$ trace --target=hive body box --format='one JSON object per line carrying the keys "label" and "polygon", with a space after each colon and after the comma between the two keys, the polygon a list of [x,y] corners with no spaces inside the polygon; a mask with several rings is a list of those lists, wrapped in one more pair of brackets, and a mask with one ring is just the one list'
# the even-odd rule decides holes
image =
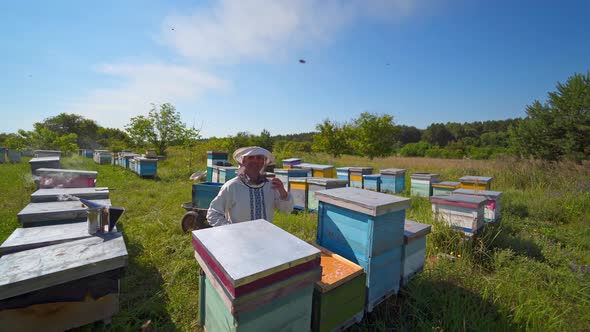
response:
{"label": "hive body box", "polygon": [[88,188],[96,186],[96,179],[99,172],[93,171],[52,168],[39,168],[35,170],[35,174],[39,177],[39,189],[54,188]]}
{"label": "hive body box", "polygon": [[109,198],[109,187],[93,187],[91,188],[62,188],[40,189],[31,194],[31,203],[54,202],[56,201],[68,199],[69,196],[76,196],[76,197],[90,200],[107,199]]}
{"label": "hive body box", "polygon": [[8,150],[7,148],[1,147],[0,148],[0,163],[4,163],[6,160],[6,153]]}
{"label": "hive body box", "polygon": [[112,155],[110,151],[106,150],[94,150],[93,159],[97,164],[111,164],[112,160]]}
{"label": "hive body box", "polygon": [[425,263],[426,245],[426,237],[431,231],[431,225],[419,223],[409,220],[405,220],[404,229],[404,244],[402,252],[402,267],[401,282],[402,286],[408,283],[408,282],[413,276],[422,271]]}
{"label": "hive body box", "polygon": [[16,163],[20,163],[21,161],[21,155],[22,155],[20,151],[14,150],[9,149],[7,152],[8,160],[9,162]]}
{"label": "hive body box", "polygon": [[279,178],[281,180],[286,191],[290,191],[290,179],[295,178],[308,177],[310,170],[306,169],[298,169],[292,168],[290,169],[275,169],[275,177]]}
{"label": "hive body box", "polygon": [[196,183],[192,185],[192,199],[193,207],[203,209],[208,209],[210,205],[212,200],[216,197],[220,190],[223,184],[215,182],[204,182],[202,183]]}
{"label": "hive body box", "polygon": [[301,177],[299,178],[293,178],[289,179],[290,194],[293,198],[294,206],[295,209],[306,211],[308,208],[308,190],[309,186],[307,182],[308,177]]}
{"label": "hive body box", "polygon": [[411,181],[411,196],[428,197],[432,196],[433,192],[432,184],[438,182],[438,178],[439,174],[431,173],[415,173],[410,175]]}
{"label": "hive body box", "polygon": [[311,319],[311,306],[314,283],[321,279],[320,255],[319,250],[266,221],[260,219],[252,221],[194,231],[192,242],[195,249],[195,256],[203,272],[200,279],[199,310],[199,322],[207,331],[266,331],[281,330],[304,331],[309,330]]}
{"label": "hive body box", "polygon": [[318,211],[318,201],[315,196],[315,192],[322,190],[347,187],[348,181],[349,180],[341,179],[321,178],[317,178],[307,178],[308,189],[308,193],[307,195],[308,199],[307,206],[308,210],[313,211]]}
{"label": "hive body box", "polygon": [[369,175],[363,175],[363,187],[364,189],[369,190],[380,192],[381,184],[381,178],[380,174],[371,174]]}
{"label": "hive body box", "polygon": [[433,191],[432,189],[433,195],[449,195],[455,190],[459,188],[460,184],[460,182],[447,181],[443,181],[441,182],[433,183],[432,185]]}
{"label": "hive body box", "polygon": [[336,175],[337,179],[347,180],[347,186],[349,185],[350,177],[350,168],[352,167],[339,167],[341,168],[336,168]]}
{"label": "hive body box", "polygon": [[340,188],[315,192],[319,203],[317,237],[317,243],[330,250],[363,267],[367,275],[367,309],[369,313],[379,303],[399,290],[401,270],[401,259],[404,231],[405,210],[410,206],[410,200],[406,198],[354,188]]}
{"label": "hive body box", "polygon": [[390,169],[384,169],[380,170],[381,180],[381,192],[394,194],[395,193],[402,193],[405,189],[405,179],[406,169],[396,169],[392,168]]}
{"label": "hive body box", "polygon": [[491,188],[492,177],[476,176],[465,176],[460,178],[461,183],[460,188],[466,189],[483,190],[490,190]]}
{"label": "hive body box", "polygon": [[139,154],[131,153],[120,153],[119,156],[119,166],[124,167],[122,168],[130,169],[130,162],[133,158],[138,157],[139,157]]}
{"label": "hive body box", "polygon": [[134,157],[134,161],[135,173],[142,177],[152,177],[156,176],[157,172],[157,165],[158,159],[154,159],[142,157]]}
{"label": "hive body box", "polygon": [[323,332],[344,330],[353,324],[361,321],[364,313],[366,290],[366,275],[360,266],[351,262],[343,257],[332,252],[320,246],[315,246],[322,251],[321,261],[322,271],[322,279],[316,282],[313,297],[312,320],[312,331],[319,331]]}
{"label": "hive body box", "polygon": [[[37,236],[19,239],[24,243],[28,241],[28,245],[22,244],[18,251],[0,256],[0,331],[61,331],[84,325],[98,320],[109,319],[118,311],[119,299],[119,280],[123,274],[123,269],[127,264],[127,253],[122,235],[118,233],[110,233],[100,237],[94,236],[77,239],[68,239],[67,242],[38,244]],[[63,235],[69,234],[68,230],[62,230]]]}
{"label": "hive body box", "polygon": [[61,157],[61,151],[57,150],[35,150],[33,153],[35,158],[50,157]]}
{"label": "hive body box", "polygon": [[373,170],[373,168],[367,167],[350,167],[349,170],[349,186],[351,187],[358,188],[362,189],[364,185],[363,176],[363,175],[367,175],[372,174]]}
{"label": "hive body box", "polygon": [[484,208],[484,222],[495,222],[501,220],[501,200],[502,192],[494,191],[483,190],[463,189],[458,189],[452,192],[453,195],[469,195],[482,197],[488,200]]}
{"label": "hive body box", "polygon": [[207,151],[207,182],[218,182],[217,178],[213,179],[213,173],[214,171],[213,166],[216,166],[218,162],[222,162],[223,163],[227,162],[228,154],[227,152],[213,151]]}
{"label": "hive body box", "polygon": [[[78,201],[54,201],[56,202],[30,203],[17,214],[18,221],[25,227],[30,227],[72,223],[77,222],[83,222],[87,220],[87,208]],[[96,203],[105,206],[110,206],[111,202],[110,199],[102,199],[100,200],[92,200]]]}
{"label": "hive body box", "polygon": [[32,158],[29,162],[30,165],[32,170],[32,174],[35,175],[35,171],[40,168],[60,168],[60,157],[58,156],[52,156],[50,157],[42,157]]}
{"label": "hive body box", "polygon": [[487,202],[486,198],[474,196],[456,195],[446,195],[442,196],[434,196],[430,197],[434,217],[445,222],[453,228],[463,231],[466,236],[472,236],[478,232],[484,224],[484,207]]}
{"label": "hive body box", "polygon": [[283,159],[282,161],[282,165],[283,169],[289,169],[294,168],[294,166],[298,165],[301,163],[301,159],[297,158],[291,158],[287,159]]}
{"label": "hive body box", "polygon": [[236,177],[238,169],[238,167],[226,166],[213,166],[214,170],[213,171],[213,179],[218,181],[212,181],[215,182],[224,183]]}
{"label": "hive body box", "polygon": [[334,166],[330,165],[311,164],[307,163],[301,163],[297,165],[292,166],[294,167],[292,168],[306,168],[311,169],[312,174],[310,175],[313,177],[317,177],[334,178],[335,176],[335,170]]}

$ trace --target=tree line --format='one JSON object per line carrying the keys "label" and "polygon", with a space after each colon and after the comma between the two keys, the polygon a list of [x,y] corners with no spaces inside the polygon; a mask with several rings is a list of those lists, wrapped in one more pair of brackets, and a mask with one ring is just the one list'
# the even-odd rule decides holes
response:
{"label": "tree line", "polygon": [[431,124],[425,129],[419,129],[413,126],[397,125],[391,115],[365,112],[347,122],[340,123],[327,119],[317,124],[315,132],[285,135],[272,135],[266,128],[258,135],[243,131],[229,137],[202,139],[199,130],[188,126],[180,120],[180,114],[172,104],[153,105],[147,114],[131,118],[124,130],[101,127],[94,121],[75,114],[63,113],[34,124],[34,130],[7,134],[0,134],[0,145],[15,149],[58,149],[70,154],[80,149],[90,149],[105,148],[115,152],[123,150],[154,149],[160,154],[165,154],[168,147],[175,146],[191,151],[200,144],[211,150],[232,151],[242,146],[256,145],[269,149],[278,156],[294,156],[302,152],[326,152],[336,157],[344,154],[364,156],[370,158],[398,155],[419,157],[488,159],[507,155],[528,158],[551,160],[588,160],[590,154],[590,73],[574,74],[564,83],[558,83],[555,91],[549,92],[547,102],[536,101],[526,107],[526,118],[461,123],[453,122]]}

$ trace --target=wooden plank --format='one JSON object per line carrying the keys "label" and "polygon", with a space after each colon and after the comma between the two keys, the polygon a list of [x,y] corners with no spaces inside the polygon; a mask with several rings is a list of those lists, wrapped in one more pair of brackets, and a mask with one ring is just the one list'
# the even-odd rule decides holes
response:
{"label": "wooden plank", "polygon": [[331,251],[314,243],[309,243],[321,251],[322,277],[320,281],[316,282],[316,288],[322,292],[327,292],[345,283],[363,273],[362,267]]}
{"label": "wooden plank", "polygon": [[[17,218],[25,226],[30,226],[42,222],[53,221],[57,222],[68,221],[82,221],[86,220],[87,214],[87,208],[78,201],[58,201],[56,202],[30,203],[17,214]],[[112,205],[110,199],[106,199],[102,200],[92,200],[101,205],[108,206]]]}
{"label": "wooden plank", "polygon": [[194,240],[201,244],[232,283],[236,287],[303,263],[318,260],[320,256],[319,250],[300,239],[263,219],[193,231],[192,235]]}
{"label": "wooden plank", "polygon": [[121,233],[109,233],[103,235],[14,253],[0,257],[0,300],[71,281],[103,272],[127,266],[127,250]]}
{"label": "wooden plank", "polygon": [[45,226],[26,228],[17,228],[0,246],[0,256],[15,252],[37,248],[69,241],[91,237],[88,231],[87,222],[80,222],[70,224]]}
{"label": "wooden plank", "polygon": [[316,191],[315,196],[319,201],[342,207],[351,210],[374,216],[385,214],[400,210],[405,210],[411,206],[411,201],[407,198],[356,188],[345,187],[347,188],[338,188],[326,190]]}
{"label": "wooden plank", "polygon": [[94,187],[92,188],[58,188],[40,189],[31,194],[31,203],[51,202],[68,199],[70,195],[80,198],[92,200],[103,199],[109,199],[109,187]]}

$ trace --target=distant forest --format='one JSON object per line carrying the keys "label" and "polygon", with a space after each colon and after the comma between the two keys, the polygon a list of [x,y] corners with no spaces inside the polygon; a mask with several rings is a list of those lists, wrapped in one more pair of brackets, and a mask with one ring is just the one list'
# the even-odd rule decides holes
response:
{"label": "distant forest", "polygon": [[232,151],[242,146],[257,145],[271,150],[278,156],[295,156],[301,152],[325,152],[336,157],[344,154],[364,156],[370,158],[392,156],[408,156],[458,159],[462,158],[485,159],[507,156],[552,160],[588,160],[590,156],[590,73],[572,75],[565,83],[558,83],[555,91],[549,92],[547,102],[535,101],[526,107],[526,118],[458,123],[454,122],[434,123],[422,130],[412,126],[398,125],[390,114],[362,113],[357,117],[341,124],[327,119],[316,125],[316,131],[297,134],[273,135],[266,129],[259,134],[240,132],[230,137],[202,139],[198,130],[188,127],[180,121],[180,115],[171,104],[153,105],[148,115],[132,118],[124,130],[101,127],[94,122],[79,115],[63,113],[34,124],[34,130],[0,134],[0,145],[12,149],[59,149],[66,153],[74,153],[79,149],[93,149],[102,148],[117,152],[122,150],[155,149],[161,154],[165,154],[168,147],[175,146],[190,150],[200,145],[200,149]]}

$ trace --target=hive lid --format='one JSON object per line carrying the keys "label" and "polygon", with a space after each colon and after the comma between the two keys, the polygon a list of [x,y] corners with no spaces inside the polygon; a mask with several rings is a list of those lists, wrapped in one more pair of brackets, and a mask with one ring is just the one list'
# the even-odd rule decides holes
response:
{"label": "hive lid", "polygon": [[43,168],[39,168],[35,170],[35,174],[39,176],[54,176],[73,177],[80,176],[96,178],[98,174],[98,171],[79,170],[69,169]]}
{"label": "hive lid", "polygon": [[71,196],[75,196],[79,198],[90,199],[109,199],[109,187],[86,187],[84,188],[60,188],[40,189],[31,194],[31,202],[33,203],[57,201],[62,200],[66,200]]}
{"label": "hive lid", "polygon": [[479,190],[460,188],[461,189],[457,189],[452,192],[453,194],[472,195],[489,197],[493,198],[497,198],[501,196],[502,192],[497,191],[483,190]]}
{"label": "hive lid", "polygon": [[420,223],[410,220],[406,219],[404,223],[404,242],[407,243],[413,239],[419,238],[425,236],[431,232],[431,225],[427,224]]}
{"label": "hive lid", "polygon": [[412,179],[417,179],[430,180],[438,178],[439,174],[435,173],[414,173],[410,175],[411,180]]}
{"label": "hive lid", "polygon": [[315,196],[319,201],[327,203],[369,215],[376,216],[408,208],[412,205],[410,199],[393,195],[355,188],[349,187],[331,189],[316,191]]}
{"label": "hive lid", "polygon": [[465,176],[460,178],[460,181],[464,183],[477,183],[486,184],[492,181],[493,177],[477,176]]}
{"label": "hive lid", "polygon": [[348,181],[344,179],[329,178],[317,177],[309,177],[311,178],[307,178],[307,183],[312,184],[322,185],[333,184],[344,184],[344,185],[348,184]]}
{"label": "hive lid", "polygon": [[[80,219],[80,221],[87,218],[87,208],[79,201],[56,201],[54,202],[30,203],[17,214],[18,219],[22,224],[49,221],[67,221]],[[111,202],[110,199],[102,199],[98,200],[90,200],[104,206],[110,206]]]}
{"label": "hive lid", "polygon": [[66,242],[83,238],[91,237],[92,235],[88,233],[88,226],[86,222],[79,222],[70,224],[33,227],[25,228],[16,228],[13,232],[0,246],[0,256],[10,253],[42,247],[59,243]]}
{"label": "hive lid", "polygon": [[282,161],[283,163],[288,162],[286,163],[293,162],[297,162],[302,160],[298,158],[289,158],[287,159],[283,159]]}
{"label": "hive lid", "polygon": [[51,156],[47,157],[37,157],[30,159],[29,163],[43,162],[60,161],[60,157],[58,156]]}
{"label": "hive lid", "polygon": [[444,188],[457,188],[460,186],[460,182],[448,181],[440,181],[442,182],[433,183],[432,185],[433,187]]}
{"label": "hive lid", "polygon": [[211,258],[213,264],[212,268],[217,268],[220,279],[226,279],[232,287],[237,287],[301,264],[317,260],[320,255],[319,250],[262,218],[254,221],[243,222],[224,226],[192,231],[193,245],[200,256],[207,255]]}
{"label": "hive lid", "polygon": [[484,204],[488,199],[479,196],[467,195],[460,195],[439,195],[431,196],[430,199],[431,202],[436,203],[472,207],[470,205],[475,205],[479,206]]}
{"label": "hive lid", "polygon": [[406,172],[406,170],[404,169],[388,168],[390,169],[384,169],[380,170],[381,175],[382,174],[391,175],[405,174]]}
{"label": "hive lid", "polygon": [[323,170],[335,168],[331,165],[315,164],[306,163],[302,163],[297,165],[296,164],[297,168],[309,168],[319,170]]}

